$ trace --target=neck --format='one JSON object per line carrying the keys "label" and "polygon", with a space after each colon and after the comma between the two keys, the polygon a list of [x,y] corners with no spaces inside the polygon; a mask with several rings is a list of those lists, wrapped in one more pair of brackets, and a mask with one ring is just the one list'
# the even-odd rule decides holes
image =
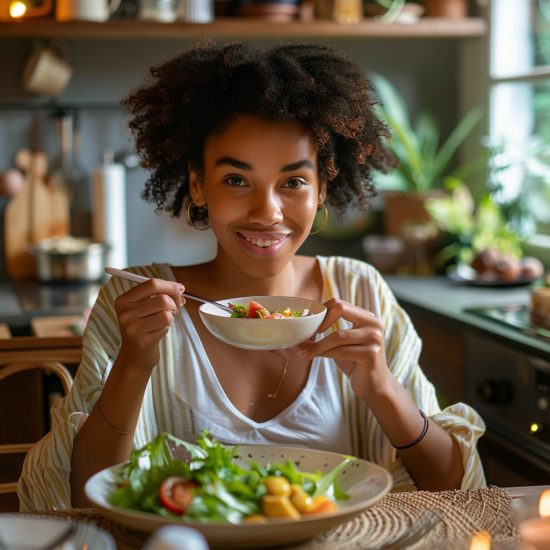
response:
{"label": "neck", "polygon": [[292,295],[295,277],[293,261],[288,262],[279,273],[275,275],[262,277],[254,277],[248,274],[226,254],[226,253],[219,245],[216,258],[207,265],[212,285],[224,296],[278,296]]}

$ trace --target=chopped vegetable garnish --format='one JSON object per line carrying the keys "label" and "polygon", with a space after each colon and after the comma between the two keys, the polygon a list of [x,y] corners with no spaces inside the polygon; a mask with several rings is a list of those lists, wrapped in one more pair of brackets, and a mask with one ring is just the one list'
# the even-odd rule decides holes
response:
{"label": "chopped vegetable garnish", "polygon": [[233,312],[231,316],[233,318],[246,318],[248,314],[248,309],[242,304],[234,304],[228,303],[229,307],[233,310]]}
{"label": "chopped vegetable garnish", "polygon": [[250,301],[248,309],[242,304],[233,304],[229,303],[229,306],[233,311],[231,318],[251,318],[270,319],[291,318],[295,318],[310,315],[309,310],[305,309],[303,313],[293,311],[289,308],[287,308],[283,311],[277,311],[272,313],[260,304],[254,301]]}

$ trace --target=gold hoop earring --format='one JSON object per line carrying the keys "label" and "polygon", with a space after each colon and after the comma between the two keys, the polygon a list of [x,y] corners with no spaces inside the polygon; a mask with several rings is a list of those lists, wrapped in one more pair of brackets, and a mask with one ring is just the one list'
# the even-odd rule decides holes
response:
{"label": "gold hoop earring", "polygon": [[188,206],[187,213],[189,222],[196,230],[203,231],[207,230],[211,227],[210,226],[209,224],[207,227],[202,228],[195,226],[195,225],[192,220],[190,214],[191,205],[194,204],[197,206],[195,202],[195,201],[192,200],[189,204]]}
{"label": "gold hoop earring", "polygon": [[324,203],[321,203],[321,206],[324,208],[325,212],[325,220],[321,228],[314,232],[310,232],[309,235],[313,235],[319,233],[325,226],[328,220],[328,211]]}

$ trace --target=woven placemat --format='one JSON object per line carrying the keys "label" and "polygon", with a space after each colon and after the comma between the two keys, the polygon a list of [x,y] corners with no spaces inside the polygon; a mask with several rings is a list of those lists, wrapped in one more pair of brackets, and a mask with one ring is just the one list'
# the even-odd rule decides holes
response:
{"label": "woven placemat", "polygon": [[[489,532],[495,543],[512,548],[519,540],[511,508],[512,499],[506,490],[495,487],[483,489],[434,493],[420,491],[388,494],[379,504],[353,520],[309,541],[283,547],[287,550],[360,550],[368,546],[391,541],[416,521],[425,510],[441,510],[445,517],[431,532],[410,548],[414,550],[429,550],[442,549],[457,550],[468,549],[473,535],[481,531]],[[76,509],[67,511],[35,513],[26,515],[55,517],[67,519],[92,521],[113,535],[120,550],[141,548],[149,535],[123,526],[104,517],[95,510]]]}

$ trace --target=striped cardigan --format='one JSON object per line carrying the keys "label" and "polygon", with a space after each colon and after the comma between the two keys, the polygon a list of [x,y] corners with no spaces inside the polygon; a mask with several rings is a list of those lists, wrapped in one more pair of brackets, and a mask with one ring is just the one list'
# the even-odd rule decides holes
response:
{"label": "striped cardigan", "polygon": [[[82,359],[71,392],[52,407],[52,429],[27,455],[18,488],[22,511],[67,509],[71,507],[70,474],[73,441],[98,399],[120,347],[120,334],[114,307],[115,298],[136,284],[113,276],[101,289],[84,334]],[[329,298],[339,298],[372,312],[383,321],[385,332],[385,348],[388,367],[422,410],[456,439],[462,452],[464,472],[461,489],[484,487],[485,481],[482,466],[476,447],[477,439],[484,433],[485,427],[481,417],[471,408],[461,402],[440,411],[433,385],[427,380],[418,364],[421,342],[408,316],[399,306],[384,280],[373,267],[361,261],[338,257],[320,258],[325,274],[325,288]],[[338,370],[342,411],[347,422],[355,455],[388,468],[394,479],[394,491],[412,490],[416,488],[406,469],[373,415],[363,401],[353,394],[348,378]],[[174,397],[170,378],[181,366],[171,363],[174,331],[170,331],[161,342],[161,362],[167,362],[154,370],[146,390],[133,442],[134,448],[139,448],[158,434],[158,424],[174,427],[173,434],[178,436],[175,417],[188,415]],[[160,277],[155,264],[127,270],[148,277]],[[347,328],[347,323],[341,319],[333,329]]]}

